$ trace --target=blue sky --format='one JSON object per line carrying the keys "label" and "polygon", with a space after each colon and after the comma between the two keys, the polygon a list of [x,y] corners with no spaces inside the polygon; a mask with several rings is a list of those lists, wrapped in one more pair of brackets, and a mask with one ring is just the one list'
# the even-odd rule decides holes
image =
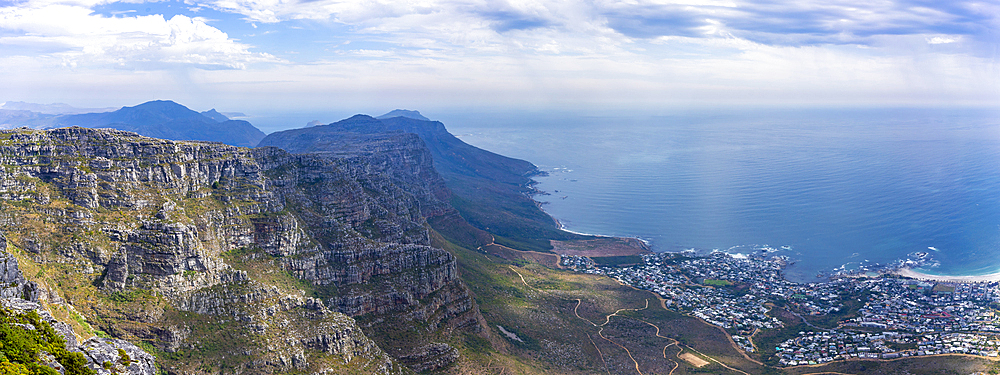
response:
{"label": "blue sky", "polygon": [[231,111],[325,110],[498,108],[627,109],[684,107],[785,106],[1000,106],[1000,1],[852,0],[777,0],[483,1],[420,0],[416,1],[258,0],[115,1],[103,0],[0,0],[0,99],[99,107],[130,105],[153,99],[172,99],[199,110],[215,107]]}

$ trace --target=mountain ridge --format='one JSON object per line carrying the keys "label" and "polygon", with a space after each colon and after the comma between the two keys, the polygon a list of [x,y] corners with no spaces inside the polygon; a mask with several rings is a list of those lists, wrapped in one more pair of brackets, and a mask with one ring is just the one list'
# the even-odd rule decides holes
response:
{"label": "mountain ridge", "polygon": [[[250,149],[216,143],[161,140],[118,130],[74,127],[49,130],[0,130],[0,161],[11,168],[0,170],[0,229],[35,277],[46,281],[49,293],[57,293],[111,336],[149,345],[169,373],[195,373],[199,363],[210,363],[243,373],[303,372],[364,373],[407,373],[403,365],[422,371],[447,366],[459,357],[454,347],[438,340],[449,332],[486,336],[476,305],[459,277],[454,255],[434,246],[424,218],[437,208],[421,205],[421,186],[404,186],[403,174],[422,180],[420,171],[432,168],[422,144],[412,135],[393,140],[391,150],[374,143],[368,151],[351,158],[323,158],[313,155],[294,155],[273,147]],[[379,345],[391,345],[391,357]],[[404,341],[390,339],[402,335],[413,337]]]}
{"label": "mountain ridge", "polygon": [[131,131],[150,137],[175,140],[190,140],[213,141],[238,146],[253,147],[266,135],[247,121],[239,120],[231,120],[214,110],[199,113],[172,101],[166,100],[156,100],[106,113],[91,113],[58,117],[47,128],[70,126],[78,126],[92,128],[108,127],[120,130]]}
{"label": "mountain ridge", "polygon": [[0,128],[28,127],[38,129],[51,129],[70,126],[77,126],[91,128],[111,128],[134,132],[150,137],[175,140],[190,140],[219,142],[242,147],[253,147],[266,135],[248,122],[243,120],[234,120],[214,109],[200,113],[170,100],[155,100],[128,107],[124,107],[103,112],[94,112],[80,113],[76,110],[62,114],[56,113],[50,114],[33,111],[30,109],[43,109],[47,106],[15,102],[13,107],[25,109],[8,109],[0,108]]}
{"label": "mountain ridge", "polygon": [[451,134],[442,122],[421,120],[402,116],[394,116],[381,119],[366,115],[358,114],[331,124],[281,131],[269,134],[259,145],[280,147],[294,153],[321,151],[325,146],[315,144],[315,140],[347,137],[351,134],[413,133],[422,139],[433,156],[434,167],[453,193],[449,203],[460,212],[463,218],[475,227],[495,234],[496,242],[525,250],[550,251],[552,247],[549,241],[585,238],[560,230],[555,220],[541,210],[531,196],[535,191],[531,177],[543,173],[529,162],[500,155],[468,144]]}
{"label": "mountain ridge", "polygon": [[118,107],[95,108],[77,108],[65,103],[57,103],[45,104],[31,103],[20,101],[10,101],[0,104],[0,109],[5,110],[21,110],[50,115],[62,115],[88,113],[105,112],[113,111],[119,109]]}
{"label": "mountain ridge", "polygon": [[380,116],[374,118],[381,119],[386,119],[394,117],[404,117],[418,120],[427,121],[431,121],[430,119],[420,114],[420,112],[415,110],[396,109]]}

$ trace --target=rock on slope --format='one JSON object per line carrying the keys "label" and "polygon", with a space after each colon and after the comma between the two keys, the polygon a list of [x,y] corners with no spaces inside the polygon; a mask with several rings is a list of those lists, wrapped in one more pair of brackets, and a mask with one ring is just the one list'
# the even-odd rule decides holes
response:
{"label": "rock on slope", "polygon": [[[402,179],[388,171],[395,165],[417,167],[427,162],[390,159],[414,156],[407,152],[368,158],[338,159],[293,154],[274,148],[245,149],[219,144],[157,140],[122,131],[70,128],[47,131],[0,131],[0,225],[39,273],[39,278],[100,327],[116,337],[149,343],[161,351],[165,370],[176,373],[316,371],[391,373],[402,371],[399,364],[368,338],[351,316],[364,318],[370,333],[396,330],[379,324],[388,320],[420,328],[426,332],[457,329],[478,330],[477,310],[458,276],[453,255],[431,247],[424,214],[442,209],[400,185]],[[428,369],[446,364],[452,350],[428,350],[433,343],[414,340],[394,347],[392,354],[413,368]],[[426,183],[427,194],[434,195],[434,182]]]}
{"label": "rock on slope", "polygon": [[[4,330],[25,329],[42,333],[46,325],[54,330],[64,342],[63,348],[67,351],[82,353],[86,363],[81,364],[100,375],[120,374],[133,375],[152,375],[156,373],[153,356],[127,341],[117,339],[92,337],[79,344],[72,327],[66,323],[56,320],[38,301],[38,285],[24,278],[17,261],[16,257],[6,252],[8,242],[0,233],[0,282],[4,286],[0,291],[0,316],[6,318],[21,317],[31,313],[36,314],[38,324],[29,319],[20,319],[32,323],[26,324],[20,323],[17,327],[10,327],[7,318],[0,325],[7,325]],[[63,373],[63,365],[48,354],[42,353],[40,362]]]}

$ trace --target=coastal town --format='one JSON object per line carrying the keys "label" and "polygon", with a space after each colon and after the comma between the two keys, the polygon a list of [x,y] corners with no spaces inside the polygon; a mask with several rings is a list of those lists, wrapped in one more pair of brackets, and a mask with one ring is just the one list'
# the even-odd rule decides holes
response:
{"label": "coastal town", "polygon": [[[781,276],[788,259],[778,256],[768,257],[766,252],[750,256],[717,252],[702,257],[689,253],[641,254],[641,264],[622,266],[600,265],[589,258],[580,256],[561,256],[561,266],[580,272],[604,275],[636,288],[652,291],[662,297],[666,307],[700,319],[725,330],[737,346],[748,353],[760,353],[762,359],[779,366],[813,365],[854,358],[887,359],[957,353],[997,358],[1000,341],[1000,282],[990,281],[968,282],[939,282],[904,277],[891,272],[866,272],[834,276],[828,282],[794,283]],[[798,327],[785,336],[793,338],[763,346],[753,338],[762,330],[792,330],[792,324]]]}

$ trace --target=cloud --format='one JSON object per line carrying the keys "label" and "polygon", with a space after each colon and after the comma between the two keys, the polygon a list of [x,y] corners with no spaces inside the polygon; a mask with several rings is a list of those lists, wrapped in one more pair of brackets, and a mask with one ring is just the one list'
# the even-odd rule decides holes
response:
{"label": "cloud", "polygon": [[[192,5],[219,22],[181,14],[170,17],[129,12],[105,17],[90,11],[99,1],[69,3],[35,0],[0,9],[0,82],[28,93],[41,86],[57,91],[74,83],[82,91],[97,86],[134,95],[135,85],[163,92],[156,97],[184,99],[195,87],[206,96],[252,106],[359,106],[372,102],[397,101],[399,106],[428,107],[440,102],[461,106],[482,103],[513,105],[653,105],[690,102],[721,103],[997,103],[1000,98],[1000,75],[997,52],[1000,6],[994,2],[909,0],[586,0],[405,0],[401,1],[283,0],[185,0],[184,10]],[[101,84],[65,68],[58,74],[36,68],[38,61],[111,77]],[[276,64],[253,64],[281,60],[258,50],[297,59]],[[70,97],[47,100],[74,102]],[[174,69],[192,66],[204,69]]]}
{"label": "cloud", "polygon": [[655,5],[620,7],[602,10],[602,16],[607,19],[607,25],[614,30],[627,36],[635,38],[654,38],[664,36],[703,36],[702,28],[711,24],[708,18],[712,15],[702,9],[689,6],[670,4],[666,5],[656,4]]}
{"label": "cloud", "polygon": [[179,15],[166,19],[161,15],[107,17],[96,14],[89,8],[77,2],[61,3],[50,1],[38,1],[0,8],[0,46],[28,55],[57,60],[68,66],[109,65],[125,68],[154,69],[180,65],[212,69],[242,69],[252,62],[279,61],[269,54],[249,52],[249,46],[233,40],[224,32],[207,24],[203,19]]}
{"label": "cloud", "polygon": [[956,39],[945,37],[935,37],[931,38],[928,38],[927,41],[928,44],[942,44],[955,43]]}
{"label": "cloud", "polygon": [[409,15],[439,13],[461,18],[473,18],[495,23],[497,31],[562,25],[581,21],[579,14],[588,14],[590,22],[606,24],[624,34],[645,37],[692,34],[691,27],[705,23],[704,18],[714,19],[730,26],[735,33],[840,35],[845,34],[857,35],[930,33],[961,34],[981,32],[996,20],[996,4],[970,1],[893,0],[887,1],[831,0],[649,0],[615,1],[599,0],[592,2],[567,3],[556,1],[462,1],[433,0],[399,1],[352,1],[330,0],[294,1],[284,0],[216,0],[210,2],[217,8],[239,13],[257,22],[277,22],[293,19],[330,19],[343,23],[363,25],[382,20],[386,22]]}

